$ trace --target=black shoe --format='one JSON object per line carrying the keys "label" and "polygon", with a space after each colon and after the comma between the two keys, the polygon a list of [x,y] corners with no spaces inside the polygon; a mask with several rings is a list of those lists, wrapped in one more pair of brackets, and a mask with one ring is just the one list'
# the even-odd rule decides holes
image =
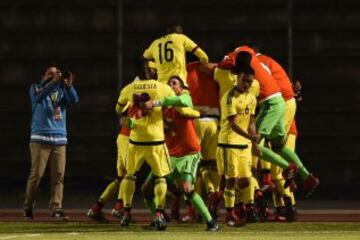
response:
{"label": "black shoe", "polygon": [[256,210],[256,209],[253,204],[248,204],[246,207],[246,219],[248,223],[255,223],[260,221],[259,218],[258,214]]}
{"label": "black shoe", "polygon": [[154,222],[155,226],[155,230],[160,231],[165,231],[166,229],[167,224],[165,219],[164,218],[163,214],[159,211],[158,210],[155,214]]}
{"label": "black shoe", "polygon": [[284,197],[285,207],[285,209],[286,213],[285,218],[287,222],[292,222],[297,220],[297,212],[295,206],[292,205],[292,202],[290,197]]}
{"label": "black shoe", "polygon": [[120,225],[124,227],[128,227],[131,221],[131,215],[129,211],[124,211],[123,215],[121,217],[120,221]]}
{"label": "black shoe", "polygon": [[24,208],[24,211],[23,216],[25,220],[30,221],[34,219],[33,214],[33,209],[31,208]]}
{"label": "black shoe", "polygon": [[96,212],[92,209],[90,208],[87,213],[87,217],[88,217],[93,220],[100,223],[108,223],[109,221],[104,215],[100,210],[100,212]]}
{"label": "black shoe", "polygon": [[51,215],[51,217],[57,220],[64,221],[68,221],[69,219],[68,215],[67,217],[66,215],[62,209],[54,209]]}
{"label": "black shoe", "polygon": [[206,231],[210,231],[212,232],[219,231],[219,227],[215,220],[216,219],[212,219],[211,221],[207,223],[207,227]]}

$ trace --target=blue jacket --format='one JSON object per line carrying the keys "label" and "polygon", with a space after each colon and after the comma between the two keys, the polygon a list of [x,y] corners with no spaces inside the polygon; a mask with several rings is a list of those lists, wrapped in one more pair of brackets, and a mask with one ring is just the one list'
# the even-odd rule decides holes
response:
{"label": "blue jacket", "polygon": [[68,88],[59,84],[57,81],[46,82],[42,79],[39,83],[30,85],[30,97],[32,108],[31,134],[30,141],[40,143],[47,144],[62,145],[67,144],[66,115],[66,108],[72,104],[77,103],[79,100],[76,90],[72,87]]}

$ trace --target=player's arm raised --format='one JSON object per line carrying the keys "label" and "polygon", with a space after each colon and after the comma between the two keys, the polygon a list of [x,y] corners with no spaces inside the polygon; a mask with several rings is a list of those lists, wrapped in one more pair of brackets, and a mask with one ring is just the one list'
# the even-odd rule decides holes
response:
{"label": "player's arm raised", "polygon": [[187,36],[183,35],[184,39],[184,46],[186,51],[189,52],[193,53],[196,57],[197,56],[202,64],[210,62],[209,61],[209,59],[206,53],[194,42],[189,38]]}

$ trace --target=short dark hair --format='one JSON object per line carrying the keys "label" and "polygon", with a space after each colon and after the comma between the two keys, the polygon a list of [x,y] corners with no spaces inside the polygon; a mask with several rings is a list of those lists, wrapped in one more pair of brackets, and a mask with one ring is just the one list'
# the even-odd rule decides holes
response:
{"label": "short dark hair", "polygon": [[173,33],[182,33],[182,28],[183,28],[181,24],[177,22],[173,22],[169,24],[166,27],[166,33],[170,34]]}
{"label": "short dark hair", "polygon": [[139,76],[140,79],[145,79],[146,77],[146,72],[145,68],[147,64],[148,64],[146,59],[142,58],[137,58],[136,60],[135,58],[134,65],[134,70],[135,68],[134,72],[135,76]]}
{"label": "short dark hair", "polygon": [[238,74],[241,73],[248,75],[255,75],[255,73],[254,69],[250,66],[243,66],[238,69]]}
{"label": "short dark hair", "polygon": [[181,87],[184,89],[188,89],[188,88],[185,84],[184,82],[179,76],[175,75],[173,76],[171,76],[168,81],[169,83],[170,79],[174,78],[178,80],[179,80],[180,84],[181,82]]}
{"label": "short dark hair", "polygon": [[251,67],[251,59],[252,57],[250,53],[242,51],[237,54],[235,61],[235,65],[232,69],[232,70],[235,74],[244,73],[246,74],[248,72],[253,74],[254,70]]}

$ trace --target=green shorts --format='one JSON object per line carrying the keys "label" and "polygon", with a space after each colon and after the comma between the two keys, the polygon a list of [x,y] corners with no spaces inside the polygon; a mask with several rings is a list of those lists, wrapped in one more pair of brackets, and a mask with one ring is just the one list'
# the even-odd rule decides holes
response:
{"label": "green shorts", "polygon": [[172,166],[173,172],[168,175],[168,178],[174,180],[180,177],[182,181],[183,180],[188,180],[193,183],[195,181],[197,172],[198,165],[201,159],[201,156],[200,152],[198,153],[181,157],[170,157]]}
{"label": "green shorts", "polygon": [[256,119],[256,126],[258,133],[265,137],[266,139],[271,140],[277,138],[277,139],[281,138],[285,139],[286,136],[284,119],[285,115],[285,102],[282,96],[277,96],[263,102],[259,105],[260,109],[258,115]]}

